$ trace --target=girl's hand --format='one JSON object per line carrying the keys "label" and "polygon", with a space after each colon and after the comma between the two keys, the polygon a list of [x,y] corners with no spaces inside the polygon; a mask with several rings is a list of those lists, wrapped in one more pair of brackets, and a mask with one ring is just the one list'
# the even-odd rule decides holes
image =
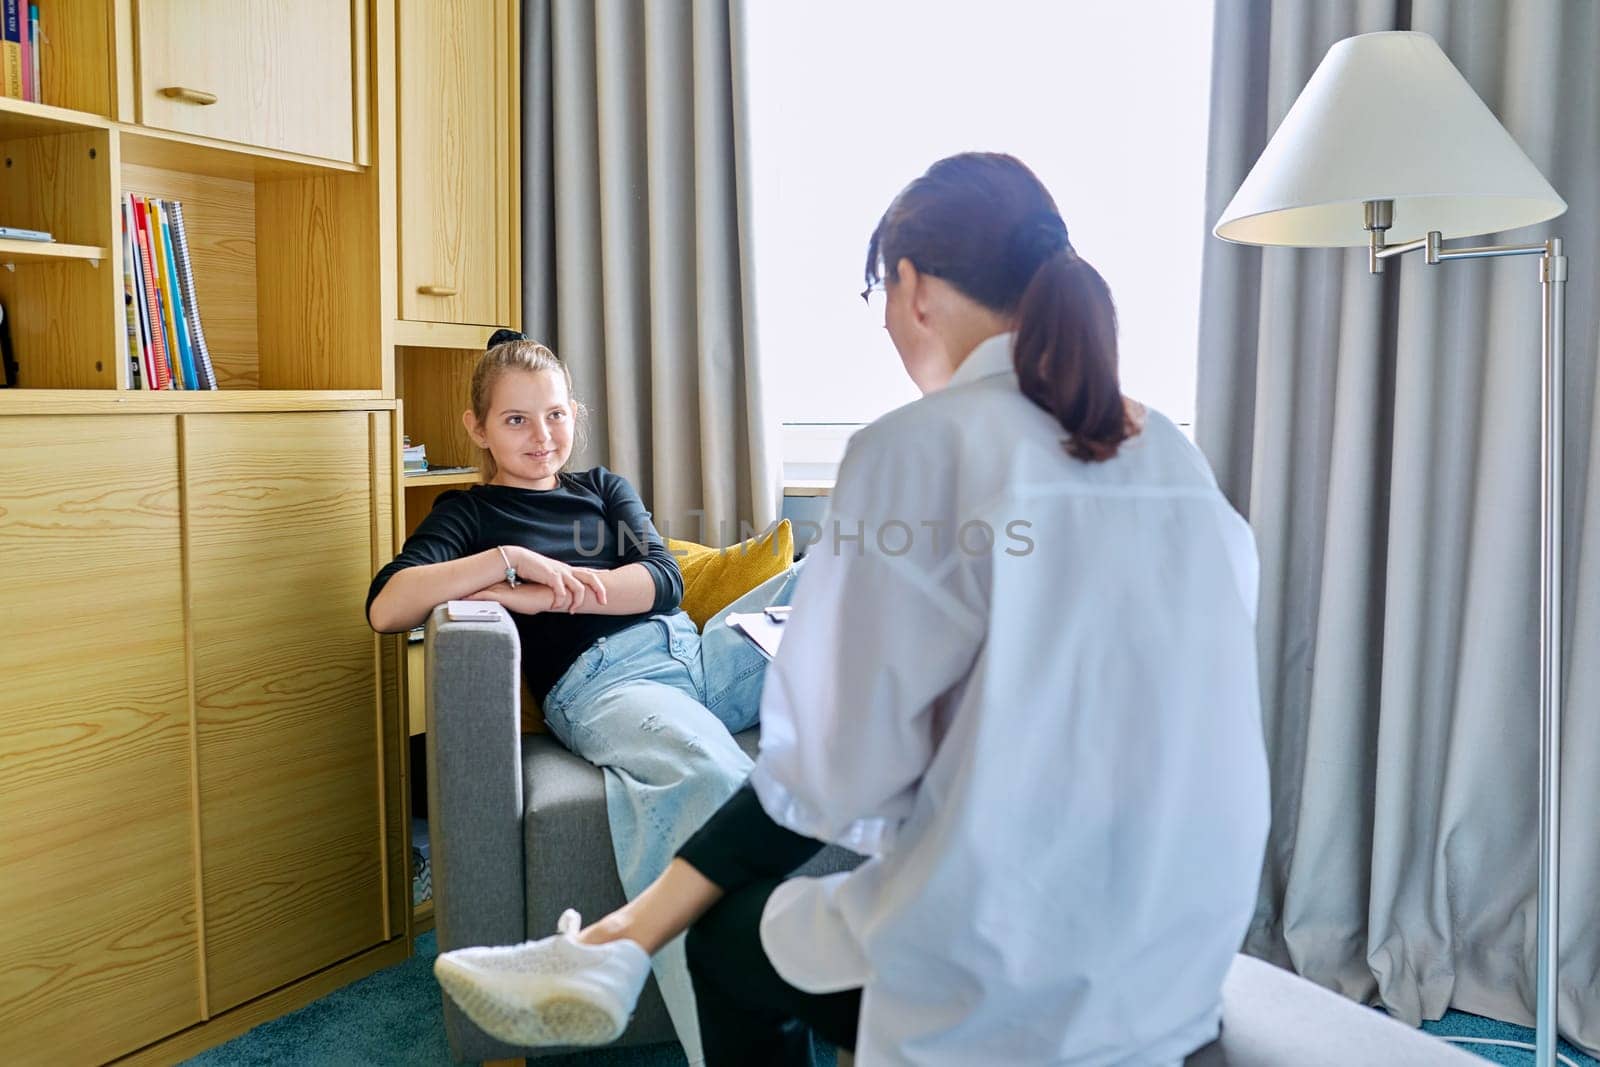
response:
{"label": "girl's hand", "polygon": [[552,591],[554,598],[550,609],[575,614],[580,610],[591,591],[602,606],[607,602],[606,591],[597,571],[591,568],[575,568],[562,562],[524,548],[515,551],[515,566],[518,577],[530,582],[547,587]]}

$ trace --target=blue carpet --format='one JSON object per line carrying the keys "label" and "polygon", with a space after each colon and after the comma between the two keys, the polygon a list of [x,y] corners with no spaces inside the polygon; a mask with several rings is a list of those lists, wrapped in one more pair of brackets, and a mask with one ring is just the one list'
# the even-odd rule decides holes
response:
{"label": "blue carpet", "polygon": [[[1535,1036],[1533,1029],[1452,1010],[1437,1022],[1424,1022],[1422,1028],[1427,1032],[1440,1036],[1452,1036],[1522,1041],[1532,1044]],[[1459,1047],[1493,1063],[1523,1067],[1534,1063],[1534,1053],[1529,1050],[1498,1046],[1467,1044]],[[1600,1061],[1584,1054],[1565,1041],[1561,1041],[1558,1050],[1581,1067],[1600,1067]]]}
{"label": "blue carpet", "polygon": [[[262,1067],[276,1065],[302,1067],[400,1067],[404,1065],[443,1065],[452,1063],[444,1029],[439,988],[430,969],[437,950],[433,931],[418,937],[415,956],[338,990],[286,1016],[261,1025],[186,1062],[197,1067]],[[607,1049],[535,1060],[539,1067],[685,1067],[686,1061],[676,1043],[629,1049]]]}
{"label": "blue carpet", "polygon": [[[319,1067],[401,1067],[405,1065],[444,1065],[452,1062],[445,1036],[438,987],[430,970],[437,951],[433,932],[418,938],[416,956],[338,990],[286,1016],[261,1025],[235,1039],[186,1062],[197,1067],[265,1067],[269,1065]],[[675,1043],[632,1049],[608,1049],[532,1061],[540,1067],[684,1067],[686,1061]],[[1424,1024],[1424,1029],[1434,1034],[1532,1041],[1532,1030],[1452,1010],[1440,1021]],[[1491,1046],[1462,1046],[1490,1062],[1518,1067],[1533,1063],[1533,1052]],[[1600,1067],[1600,1063],[1562,1043],[1563,1051],[1582,1067]]]}

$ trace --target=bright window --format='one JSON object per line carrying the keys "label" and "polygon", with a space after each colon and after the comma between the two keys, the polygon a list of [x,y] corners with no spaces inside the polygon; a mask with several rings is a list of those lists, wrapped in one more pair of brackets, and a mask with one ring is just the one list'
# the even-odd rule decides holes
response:
{"label": "bright window", "polygon": [[1169,0],[1138,4],[1013,0],[755,0],[747,5],[757,322],[772,415],[784,423],[785,462],[812,477],[838,455],[851,429],[917,397],[881,325],[859,298],[867,239],[894,194],[938,157],[973,149],[1009,151],[1029,165],[1056,197],[1076,248],[1105,275],[1118,305],[1124,390],[1187,426],[1193,417],[1209,80],[1212,10],[1207,0]]}

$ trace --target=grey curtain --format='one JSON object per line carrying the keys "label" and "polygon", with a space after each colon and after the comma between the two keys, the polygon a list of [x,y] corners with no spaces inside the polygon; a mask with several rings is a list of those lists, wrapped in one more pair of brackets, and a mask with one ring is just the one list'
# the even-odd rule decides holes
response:
{"label": "grey curtain", "polygon": [[572,369],[579,398],[591,412],[586,445],[575,454],[574,466],[605,464],[633,481],[665,534],[718,544],[736,540],[742,524],[762,529],[777,516],[780,494],[774,431],[766,417],[755,347],[742,100],[740,0],[528,0],[523,4],[524,331],[550,344]]}
{"label": "grey curtain", "polygon": [[[1250,250],[1205,237],[1197,434],[1225,489],[1254,526],[1262,560],[1261,677],[1273,782],[1273,827],[1248,949],[1357,999],[1376,1000],[1412,1023],[1457,1008],[1527,1025],[1534,1005],[1537,772],[1539,285],[1535,258],[1426,265],[1411,259],[1383,278],[1367,274],[1364,251]],[[1600,1044],[1600,834],[1600,655],[1600,436],[1594,424],[1600,296],[1600,6],[1585,0],[1277,0],[1217,0],[1206,225],[1212,225],[1329,46],[1343,36],[1387,28],[1430,32],[1571,206],[1566,215],[1515,239],[1565,238],[1569,263],[1565,541],[1566,699],[1560,1014],[1563,1032],[1591,1050]]]}

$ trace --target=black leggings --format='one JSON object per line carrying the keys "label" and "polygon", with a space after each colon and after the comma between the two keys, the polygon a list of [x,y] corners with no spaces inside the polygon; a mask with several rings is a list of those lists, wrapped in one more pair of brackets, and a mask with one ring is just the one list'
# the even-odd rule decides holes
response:
{"label": "black leggings", "polygon": [[811,995],[792,987],[777,974],[760,944],[759,925],[764,907],[775,886],[824,847],[771,821],[748,782],[680,850],[678,855],[724,891],[724,897],[689,929],[686,948],[708,1067],[778,1064],[808,1067],[815,1062],[811,1045],[812,1031],[839,1048],[854,1049],[861,998],[861,990]]}

